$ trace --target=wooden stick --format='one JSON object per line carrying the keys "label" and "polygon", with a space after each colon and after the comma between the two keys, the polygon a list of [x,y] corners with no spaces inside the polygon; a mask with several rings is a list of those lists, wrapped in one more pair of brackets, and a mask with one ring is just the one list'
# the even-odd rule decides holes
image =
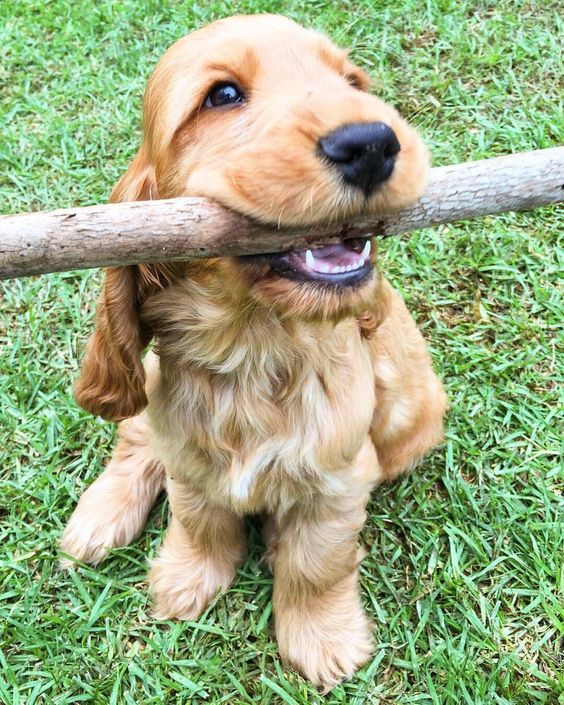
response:
{"label": "wooden stick", "polygon": [[387,216],[361,216],[353,222],[338,226],[319,226],[303,229],[277,229],[251,220],[204,199],[188,198],[114,204],[0,217],[0,279],[73,269],[278,251],[334,242],[343,238],[369,234],[384,237],[424,227],[513,210],[522,210],[559,202],[564,199],[564,146],[432,169],[428,188],[422,199],[412,208]]}

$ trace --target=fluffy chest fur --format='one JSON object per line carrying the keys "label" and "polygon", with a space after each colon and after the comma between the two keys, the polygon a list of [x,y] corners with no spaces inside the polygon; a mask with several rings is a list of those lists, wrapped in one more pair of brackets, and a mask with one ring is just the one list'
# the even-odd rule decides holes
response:
{"label": "fluffy chest fur", "polygon": [[149,408],[155,448],[174,481],[188,483],[221,502],[243,512],[270,510],[293,503],[296,497],[317,492],[328,494],[341,491],[346,475],[367,436],[374,408],[373,370],[369,352],[354,318],[335,323],[307,323],[284,320],[264,306],[254,303],[232,306],[226,293],[188,281],[152,305],[159,313],[158,346],[159,370],[149,388]]}

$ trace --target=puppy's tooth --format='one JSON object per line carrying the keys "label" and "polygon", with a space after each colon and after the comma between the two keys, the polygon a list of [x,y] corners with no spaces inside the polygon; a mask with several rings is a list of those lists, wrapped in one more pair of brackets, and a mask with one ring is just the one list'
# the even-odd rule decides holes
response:
{"label": "puppy's tooth", "polygon": [[310,249],[307,249],[306,252],[306,259],[305,257],[307,267],[310,269],[315,269],[315,259]]}
{"label": "puppy's tooth", "polygon": [[361,258],[363,262],[364,263],[368,257],[371,251],[371,240],[367,240],[366,244],[365,245],[361,254]]}

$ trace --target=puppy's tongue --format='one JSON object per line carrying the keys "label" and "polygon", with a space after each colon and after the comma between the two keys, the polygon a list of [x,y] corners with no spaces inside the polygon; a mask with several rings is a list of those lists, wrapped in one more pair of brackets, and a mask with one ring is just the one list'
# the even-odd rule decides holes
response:
{"label": "puppy's tongue", "polygon": [[326,258],[334,256],[342,256],[343,252],[347,254],[353,251],[346,249],[342,243],[336,244],[315,248],[310,249],[315,255],[316,258]]}
{"label": "puppy's tongue", "polygon": [[313,272],[334,274],[357,270],[362,268],[370,255],[371,245],[370,240],[353,239],[337,244],[303,250],[297,252],[304,262],[307,270]]}

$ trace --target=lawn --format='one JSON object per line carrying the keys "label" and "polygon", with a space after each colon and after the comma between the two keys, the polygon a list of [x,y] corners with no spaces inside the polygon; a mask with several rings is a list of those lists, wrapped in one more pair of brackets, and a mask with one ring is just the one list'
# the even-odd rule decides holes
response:
{"label": "lawn", "polygon": [[[295,673],[284,671],[278,659],[271,618],[271,577],[263,564],[257,528],[250,522],[251,552],[228,595],[220,596],[196,624],[153,622],[146,587],[146,557],[155,555],[167,518],[166,502],[156,507],[145,534],[132,546],[115,552],[100,569],[59,570],[56,542],[82,490],[98,475],[111,450],[115,428],[82,412],[73,402],[71,388],[85,340],[91,328],[99,273],[75,272],[4,282],[0,296],[0,701],[6,705],[63,704],[259,703],[553,705],[564,702],[564,501],[560,444],[562,361],[556,346],[563,311],[557,285],[562,266],[559,238],[564,222],[563,211],[555,207],[422,231],[381,243],[381,265],[406,299],[426,337],[450,398],[446,443],[407,479],[375,491],[362,540],[369,553],[362,565],[363,598],[375,624],[375,658],[357,676],[324,698]],[[141,0],[2,0],[0,11],[0,212],[7,213],[102,203],[137,148],[141,96],[147,76],[167,45],[193,28],[236,10],[230,3]],[[422,130],[437,165],[551,146],[563,140],[561,28],[556,1],[377,0],[286,2],[247,0],[235,6],[241,12],[282,12],[333,35],[374,78],[374,89]]]}

